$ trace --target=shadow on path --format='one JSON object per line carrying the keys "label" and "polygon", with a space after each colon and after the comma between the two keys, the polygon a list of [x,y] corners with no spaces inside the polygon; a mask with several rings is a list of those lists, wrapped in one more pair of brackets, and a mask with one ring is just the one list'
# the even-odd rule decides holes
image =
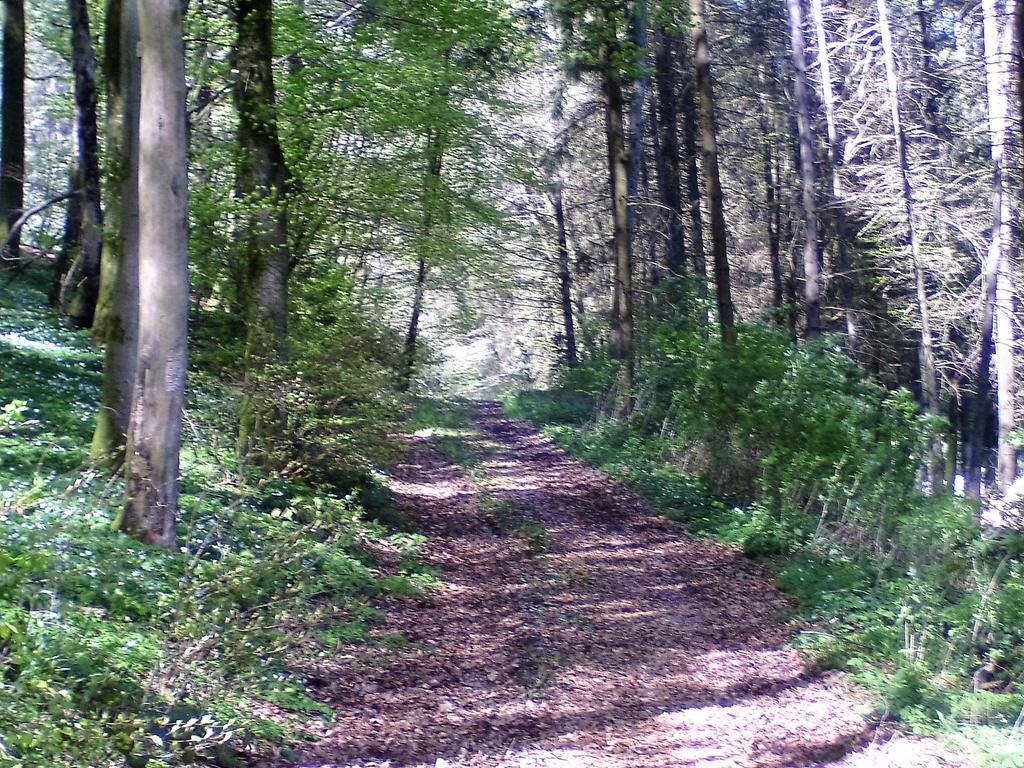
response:
{"label": "shadow on path", "polygon": [[[444,583],[425,599],[388,604],[384,631],[404,634],[409,644],[383,664],[356,651],[324,668],[321,696],[337,714],[300,766],[520,766],[524,768],[675,766],[730,768],[828,765],[865,741],[866,725],[842,692],[809,678],[797,653],[781,647],[794,630],[784,622],[793,607],[778,593],[769,574],[729,548],[688,538],[678,526],[656,517],[621,486],[566,455],[527,424],[503,419],[498,405],[482,403],[476,411],[480,461],[474,471],[475,482],[431,447],[429,439],[414,438],[406,461],[393,470],[391,486],[403,509],[431,539],[425,559],[441,572]],[[532,554],[526,540],[495,520],[501,509],[544,529],[546,549]]]}

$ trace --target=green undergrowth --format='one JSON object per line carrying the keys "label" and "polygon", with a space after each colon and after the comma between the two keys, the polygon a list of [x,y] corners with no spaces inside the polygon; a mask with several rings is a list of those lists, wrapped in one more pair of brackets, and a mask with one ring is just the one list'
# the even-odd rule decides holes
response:
{"label": "green undergrowth", "polygon": [[393,644],[396,639],[379,634],[379,598],[417,596],[437,578],[417,560],[424,540],[399,518],[373,467],[362,462],[323,483],[313,469],[290,467],[279,475],[236,465],[233,448],[238,392],[209,373],[190,375],[182,457],[182,494],[177,551],[145,548],[110,529],[124,490],[120,479],[86,465],[93,418],[99,398],[101,358],[86,334],[68,329],[46,309],[43,276],[29,271],[0,294],[0,561],[0,767],[13,768],[104,766],[239,765],[250,753],[283,750],[300,738],[310,720],[331,718],[331,710],[317,700],[309,679],[318,663],[350,643]]}
{"label": "green undergrowth", "polygon": [[1018,737],[1024,694],[1019,682],[1024,676],[1024,537],[1015,533],[982,531],[975,506],[946,494],[926,497],[919,489],[918,469],[927,436],[938,426],[920,417],[908,392],[884,392],[830,343],[795,347],[785,334],[766,326],[744,326],[736,351],[708,345],[702,331],[656,323],[644,329],[643,357],[637,371],[638,407],[627,422],[609,416],[615,409],[616,366],[598,349],[576,369],[562,371],[552,391],[519,393],[506,403],[509,414],[534,421],[567,451],[633,487],[664,515],[685,525],[688,532],[736,546],[775,570],[780,588],[798,599],[804,628],[795,640],[816,668],[838,670],[877,693],[876,718],[894,719],[915,732],[938,732],[975,747],[985,766],[1024,765],[1024,749]]}

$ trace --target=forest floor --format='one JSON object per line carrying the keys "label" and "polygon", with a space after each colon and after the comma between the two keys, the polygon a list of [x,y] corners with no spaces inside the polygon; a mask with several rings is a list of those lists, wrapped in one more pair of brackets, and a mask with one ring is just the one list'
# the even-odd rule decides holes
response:
{"label": "forest floor", "polygon": [[972,763],[934,741],[872,730],[863,716],[865,698],[840,679],[815,677],[786,642],[796,630],[793,604],[776,590],[771,573],[726,546],[687,537],[679,526],[654,515],[626,489],[563,453],[529,424],[504,419],[497,404],[477,405],[470,426],[441,440],[427,432],[408,437],[409,453],[392,471],[391,486],[403,510],[431,540],[424,557],[442,580],[426,597],[387,604],[383,630],[405,640],[388,648],[347,649],[317,671],[319,697],[336,713],[296,764],[308,768],[356,766],[516,767],[525,768],[700,766],[706,768],[843,766],[849,768],[968,766]]}

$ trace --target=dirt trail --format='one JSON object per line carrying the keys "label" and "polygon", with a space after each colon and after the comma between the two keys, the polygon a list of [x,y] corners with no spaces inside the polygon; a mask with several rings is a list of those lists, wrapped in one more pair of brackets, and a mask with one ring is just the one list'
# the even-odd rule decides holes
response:
{"label": "dirt trail", "polygon": [[652,515],[622,487],[567,456],[529,425],[504,419],[495,404],[477,408],[475,447],[482,457],[471,474],[445,460],[425,439],[415,439],[409,457],[393,472],[392,487],[404,509],[431,539],[425,559],[440,570],[444,584],[424,599],[390,604],[384,631],[402,633],[409,642],[385,661],[347,657],[331,666],[322,696],[337,712],[321,741],[304,756],[301,766],[420,766],[545,768],[699,766],[703,768],[846,766],[964,766],[931,743],[905,740],[876,746],[848,694],[808,675],[797,653],[781,647],[793,631],[785,619],[792,609],[764,571],[727,548],[686,538],[678,527]]}

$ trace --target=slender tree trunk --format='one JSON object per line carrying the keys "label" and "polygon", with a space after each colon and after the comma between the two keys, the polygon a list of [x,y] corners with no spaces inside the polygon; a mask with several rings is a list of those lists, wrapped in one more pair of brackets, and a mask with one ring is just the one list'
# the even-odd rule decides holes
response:
{"label": "slender tree trunk", "polygon": [[[919,358],[923,407],[926,413],[937,417],[941,416],[937,370],[931,319],[919,236],[916,226],[914,199],[905,132],[903,127],[899,97],[899,75],[896,69],[893,42],[888,17],[886,0],[877,0],[890,111],[907,226],[906,236],[910,251],[921,330]],[[934,438],[929,448],[929,467],[933,492],[938,492],[943,488],[945,463],[940,439]]]}
{"label": "slender tree trunk", "polygon": [[616,292],[618,300],[618,310],[616,314],[618,338],[615,355],[623,361],[622,388],[626,412],[629,412],[633,381],[633,309],[632,266],[628,209],[628,170],[629,166],[623,128],[623,114],[624,102],[618,70],[613,68],[614,62],[608,60],[605,65],[604,84],[607,149],[609,165],[609,181],[612,207]]}
{"label": "slender tree trunk", "polygon": [[834,218],[837,256],[837,266],[840,299],[845,316],[846,348],[851,353],[856,351],[859,321],[854,306],[854,283],[849,252],[849,234],[847,225],[846,208],[841,172],[844,140],[839,134],[835,113],[835,100],[822,0],[811,0],[812,9],[816,31],[818,67],[821,75],[822,97],[826,120],[827,142],[827,157],[829,165],[831,182],[831,194],[830,207]]}
{"label": "slender tree trunk", "polygon": [[686,256],[681,189],[681,167],[678,112],[679,100],[676,72],[676,62],[679,39],[676,32],[663,28],[659,31],[660,42],[655,61],[659,149],[658,166],[658,183],[661,201],[665,208],[668,224],[665,263],[670,274],[676,277],[684,276],[686,269]]}
{"label": "slender tree trunk", "polygon": [[821,265],[819,259],[819,223],[817,205],[816,163],[810,101],[811,97],[807,75],[801,0],[786,0],[790,32],[792,61],[794,72],[794,103],[797,119],[800,153],[801,198],[804,217],[803,266],[804,276],[805,334],[808,339],[820,335],[822,330],[821,311],[821,292],[822,286]]}
{"label": "slender tree trunk", "polygon": [[286,200],[289,175],[278,135],[274,79],[272,38],[273,20],[272,0],[234,0],[232,7],[237,35],[231,61],[235,72],[234,98],[239,120],[238,135],[241,156],[238,173],[239,192],[251,208],[248,225],[246,263],[247,332],[246,347],[246,395],[241,412],[238,447],[240,456],[260,451],[260,445],[282,416],[260,391],[271,366],[287,360],[288,277],[290,269]]}
{"label": "slender tree trunk", "polygon": [[94,335],[106,344],[102,399],[91,448],[92,459],[98,463],[113,465],[120,461],[128,428],[134,378],[138,329],[138,264],[139,228],[138,211],[139,143],[138,128],[140,89],[138,56],[139,34],[136,0],[107,0],[104,56],[107,103],[106,134],[106,207],[99,295],[93,327]]}
{"label": "slender tree trunk", "polygon": [[[21,214],[24,207],[25,136],[25,91],[26,57],[25,16],[23,0],[2,0],[3,16],[3,48],[2,103],[0,107],[0,203],[0,242],[8,241],[8,234]],[[4,259],[20,259],[20,233],[10,240]]]}
{"label": "slender tree trunk", "polygon": [[775,121],[768,91],[767,76],[761,68],[762,105],[762,113],[760,117],[760,126],[762,133],[762,170],[766,193],[766,229],[768,241],[769,261],[772,278],[772,300],[774,309],[781,310],[784,301],[781,256],[781,192],[779,186],[777,138],[773,129]]}
{"label": "slender tree trunk", "polygon": [[177,0],[147,0],[139,5],[141,64],[139,134],[139,331],[136,379],[126,454],[126,504],[118,524],[123,531],[149,544],[170,548],[175,544],[175,525],[179,496],[179,461],[182,410],[187,364],[188,277],[187,256],[187,203],[188,167],[185,122],[185,81],[181,3]]}
{"label": "slender tree trunk", "polygon": [[418,342],[418,335],[419,323],[423,305],[427,272],[427,264],[422,254],[418,257],[417,266],[417,274],[414,292],[414,297],[410,319],[404,346],[404,364],[400,385],[401,391],[409,391],[415,370]]}
{"label": "slender tree trunk", "polygon": [[67,312],[76,327],[85,328],[93,326],[99,291],[103,234],[103,219],[101,201],[96,79],[96,65],[91,36],[87,0],[68,0],[71,31],[72,57],[76,109],[78,178],[81,190],[80,203],[81,221],[77,228],[75,290]]}
{"label": "slender tree trunk", "polygon": [[560,291],[560,300],[563,318],[563,327],[566,349],[566,364],[570,367],[575,367],[578,362],[578,356],[571,295],[571,276],[569,262],[569,252],[566,228],[561,184],[556,182],[549,186],[549,195],[554,211],[557,235],[558,272]]}
{"label": "slender tree trunk", "polygon": [[644,106],[650,83],[650,77],[646,71],[647,50],[648,46],[647,13],[647,0],[635,0],[632,27],[632,35],[634,44],[639,52],[638,64],[641,68],[641,75],[635,81],[631,97],[629,115],[629,139],[630,145],[628,161],[628,204],[630,243],[632,249],[633,239],[638,230],[639,210],[638,203],[641,177],[644,173],[644,139],[647,128],[645,119]]}
{"label": "slender tree trunk", "polygon": [[704,0],[689,0],[697,93],[699,102],[699,114],[704,174],[707,184],[716,293],[721,338],[724,345],[731,346],[736,342],[734,307],[731,294],[730,271],[727,255],[727,236],[722,189],[719,170],[717,134],[713,88],[710,66],[711,62],[706,29]]}
{"label": "slender tree trunk", "polygon": [[405,341],[403,372],[398,386],[404,391],[410,388],[416,364],[418,341],[419,322],[423,306],[428,268],[425,252],[429,247],[433,233],[437,207],[440,202],[443,162],[445,148],[443,138],[438,131],[428,136],[426,148],[427,166],[424,182],[423,203],[423,243],[418,254],[416,283],[410,321]]}
{"label": "slender tree trunk", "polygon": [[994,355],[996,377],[997,453],[996,485],[1001,490],[1013,483],[1017,472],[1016,451],[1012,443],[1012,433],[1015,428],[1015,366],[1013,347],[1012,216],[1007,168],[1011,63],[1015,48],[1014,33],[1015,1],[1000,3],[995,0],[983,0],[983,29],[991,161],[993,166],[992,227],[985,268],[981,339],[982,352],[978,369],[979,397],[972,440],[974,464],[968,478],[969,493],[976,496],[980,494],[983,425],[988,421],[981,410],[987,411],[991,392],[989,356]]}
{"label": "slender tree trunk", "polygon": [[[696,77],[688,54],[687,43],[680,39],[678,68],[681,73],[680,99],[682,122],[683,150],[686,163],[686,186],[687,210],[689,215],[692,258],[697,287],[697,296],[702,305],[708,301],[708,279],[705,252],[697,142],[698,126],[696,99]],[[706,323],[706,314],[701,321]]]}

